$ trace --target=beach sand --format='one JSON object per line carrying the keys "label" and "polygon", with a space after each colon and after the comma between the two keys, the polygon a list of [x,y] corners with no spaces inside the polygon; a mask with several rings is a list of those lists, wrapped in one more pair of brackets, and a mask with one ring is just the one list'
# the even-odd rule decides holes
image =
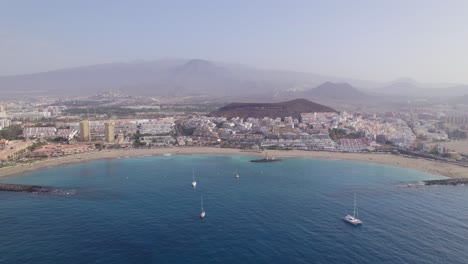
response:
{"label": "beach sand", "polygon": [[[208,147],[182,147],[178,148],[140,149],[123,149],[95,151],[88,153],[49,159],[35,162],[30,164],[21,164],[11,167],[0,168],[0,177],[5,176],[10,176],[35,171],[41,169],[67,164],[77,163],[101,159],[111,159],[154,155],[173,154],[234,154],[264,156],[264,152],[258,152],[235,149]],[[446,163],[422,159],[410,158],[389,154],[363,153],[348,153],[317,151],[307,151],[293,150],[287,151],[269,150],[268,155],[280,158],[291,157],[299,157],[321,159],[333,159],[377,163],[400,167],[408,168],[453,178],[468,178],[468,168]]]}

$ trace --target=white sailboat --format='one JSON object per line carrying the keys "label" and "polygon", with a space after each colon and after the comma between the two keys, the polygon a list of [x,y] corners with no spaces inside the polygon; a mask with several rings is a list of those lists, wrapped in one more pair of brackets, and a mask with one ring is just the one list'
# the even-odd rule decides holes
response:
{"label": "white sailboat", "polygon": [[358,217],[357,215],[356,198],[356,193],[354,196],[354,209],[353,216],[349,215],[347,215],[342,219],[345,221],[353,225],[361,225],[362,223],[363,222],[356,217]]}
{"label": "white sailboat", "polygon": [[195,180],[195,175],[193,170],[193,172],[192,187],[195,188],[197,184],[197,182]]}
{"label": "white sailboat", "polygon": [[201,195],[201,209],[200,218],[204,219],[203,218],[205,217],[206,213],[203,206],[203,198]]}
{"label": "white sailboat", "polygon": [[240,177],[240,176],[237,170],[235,173],[236,180],[237,179],[241,178]]}

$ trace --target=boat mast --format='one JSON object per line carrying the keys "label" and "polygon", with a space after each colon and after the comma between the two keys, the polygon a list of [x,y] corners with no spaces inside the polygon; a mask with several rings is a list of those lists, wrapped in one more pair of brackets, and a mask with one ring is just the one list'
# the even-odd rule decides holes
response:
{"label": "boat mast", "polygon": [[357,217],[356,216],[356,194],[354,194],[354,207],[353,218]]}
{"label": "boat mast", "polygon": [[201,196],[201,211],[203,212],[204,211],[203,206],[203,196]]}

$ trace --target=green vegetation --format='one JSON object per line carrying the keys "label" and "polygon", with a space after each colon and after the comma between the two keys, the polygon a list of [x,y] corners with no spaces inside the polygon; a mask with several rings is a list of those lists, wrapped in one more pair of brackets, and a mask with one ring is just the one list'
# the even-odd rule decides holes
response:
{"label": "green vegetation", "polygon": [[188,128],[177,122],[175,130],[178,134],[185,136],[191,136],[195,130],[195,128]]}
{"label": "green vegetation", "polygon": [[423,141],[427,141],[428,139],[426,135],[423,135],[421,134],[417,136],[417,139]]}
{"label": "green vegetation", "polygon": [[462,131],[458,129],[455,130],[451,132],[449,130],[448,135],[448,137],[451,139],[460,140],[467,139],[467,133],[466,131]]}
{"label": "green vegetation", "polygon": [[56,137],[52,139],[48,139],[47,141],[53,143],[68,143],[68,139],[63,137]]}
{"label": "green vegetation", "polygon": [[113,115],[118,116],[134,115],[137,113],[142,113],[159,112],[159,110],[157,109],[149,109],[145,108],[141,109],[135,109],[116,107],[98,107],[94,108],[74,108],[65,110],[64,113],[73,114],[71,115],[93,114],[105,115],[104,114],[111,116]]}
{"label": "green vegetation", "polygon": [[164,112],[184,112],[188,113],[199,112],[211,112],[223,106],[224,105],[218,104],[204,104],[184,105],[178,105],[174,104],[176,105],[165,105],[161,106],[161,111]]}
{"label": "green vegetation", "polygon": [[105,148],[104,144],[100,143],[96,143],[95,146],[96,149],[100,151],[101,150]]}
{"label": "green vegetation", "polygon": [[144,147],[146,146],[146,142],[143,142],[138,139],[137,138],[134,142],[134,146],[135,148]]}
{"label": "green vegetation", "polygon": [[41,122],[37,122],[39,123],[35,123],[34,126],[35,127],[55,127],[55,123]]}
{"label": "green vegetation", "polygon": [[292,148],[288,147],[272,146],[268,147],[263,148],[266,150],[293,150]]}
{"label": "green vegetation", "polygon": [[100,115],[119,116],[136,115],[137,113],[144,114],[161,114],[173,112],[183,112],[187,113],[200,112],[210,112],[216,109],[219,106],[215,105],[202,104],[200,105],[165,105],[160,108],[162,109],[152,108],[144,108],[138,109],[121,107],[117,106],[89,107],[72,108],[64,110],[64,113],[67,113],[73,115],[96,114]]}
{"label": "green vegetation", "polygon": [[47,144],[47,142],[40,141],[36,141],[38,142],[35,142],[30,146],[28,148],[29,151],[33,151]]}
{"label": "green vegetation", "polygon": [[142,147],[146,146],[146,142],[142,142],[140,139],[140,137],[143,135],[139,132],[141,131],[138,129],[135,134],[134,136],[135,140],[133,145],[134,145],[135,148]]}
{"label": "green vegetation", "polygon": [[53,105],[59,105],[59,106],[63,105],[69,107],[90,107],[97,106],[100,104],[113,102],[109,100],[103,101],[98,101],[80,100],[70,100],[72,101],[68,101],[52,104]]}
{"label": "green vegetation", "polygon": [[343,138],[352,139],[356,139],[362,137],[357,133],[351,133],[347,134],[346,131],[347,130],[336,128],[332,129],[329,129],[329,135],[332,140],[342,139]]}
{"label": "green vegetation", "polygon": [[13,125],[11,126],[0,130],[0,138],[1,138],[9,140],[20,139],[23,132],[23,130],[20,125]]}
{"label": "green vegetation", "polygon": [[108,144],[107,149],[119,149],[120,147],[120,145],[118,144],[112,144],[114,145],[109,145]]}
{"label": "green vegetation", "polygon": [[0,163],[0,168],[14,167],[16,165],[13,163]]}

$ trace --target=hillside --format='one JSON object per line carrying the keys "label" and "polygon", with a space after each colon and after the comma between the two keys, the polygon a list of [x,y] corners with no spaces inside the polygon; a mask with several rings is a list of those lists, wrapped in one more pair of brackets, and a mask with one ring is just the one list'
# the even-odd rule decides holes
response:
{"label": "hillside", "polygon": [[455,104],[468,104],[468,94],[463,95],[465,96],[461,96],[455,97],[450,99],[449,102]]}
{"label": "hillside", "polygon": [[276,103],[231,103],[211,113],[210,116],[220,116],[228,118],[238,117],[245,118],[251,117],[258,118],[268,117],[273,118],[280,117],[282,118],[290,116],[295,118],[299,118],[300,113],[307,112],[336,112],[336,110],[326,106],[309,101],[305,99],[296,99],[291,101]]}
{"label": "hillside", "polygon": [[40,73],[8,76],[0,76],[0,90],[5,95],[25,95],[43,95],[52,94],[60,96],[73,96],[80,95],[87,96],[106,91],[116,90],[133,95],[166,96],[206,95],[213,96],[233,97],[242,95],[265,94],[287,89],[305,83],[312,85],[335,78],[321,76],[316,74],[285,71],[258,69],[246,66],[221,63],[198,59],[187,60],[183,59],[167,59],[152,61],[141,61],[126,63],[112,63],[71,68]]}
{"label": "hillside", "polygon": [[289,100],[295,98],[305,98],[314,101],[321,101],[329,103],[334,102],[353,102],[366,100],[372,98],[372,96],[365,93],[348,83],[342,82],[329,82],[327,81],[315,87],[306,89],[298,90],[293,90],[281,91],[275,94],[275,99]]}
{"label": "hillside", "polygon": [[312,89],[308,90],[304,92],[304,96],[308,98],[328,99],[345,100],[354,100],[365,99],[369,96],[351,85],[347,83],[340,83],[326,82]]}
{"label": "hillside", "polygon": [[[0,90],[3,96],[34,96],[52,95],[61,97],[68,96],[87,96],[108,91],[118,91],[131,95],[179,97],[204,95],[213,98],[221,97],[226,98],[240,98],[240,101],[248,100],[254,95],[261,95],[279,101],[284,101],[296,98],[308,98],[314,100],[332,101],[357,100],[368,97],[381,96],[385,99],[388,95],[421,96],[443,96],[452,97],[465,95],[468,86],[460,84],[440,84],[420,83],[407,78],[401,78],[389,83],[382,83],[293,71],[260,69],[243,65],[231,64],[198,59],[164,59],[149,61],[139,61],[124,63],[110,63],[62,69],[39,73],[5,76],[0,76]],[[365,89],[366,93],[362,93],[361,89]]]}
{"label": "hillside", "polygon": [[416,81],[406,78],[401,78],[390,83],[372,90],[376,95],[399,95],[409,97],[425,98],[432,97],[446,97],[463,96],[468,90],[468,86],[461,84],[436,84],[420,83]]}

